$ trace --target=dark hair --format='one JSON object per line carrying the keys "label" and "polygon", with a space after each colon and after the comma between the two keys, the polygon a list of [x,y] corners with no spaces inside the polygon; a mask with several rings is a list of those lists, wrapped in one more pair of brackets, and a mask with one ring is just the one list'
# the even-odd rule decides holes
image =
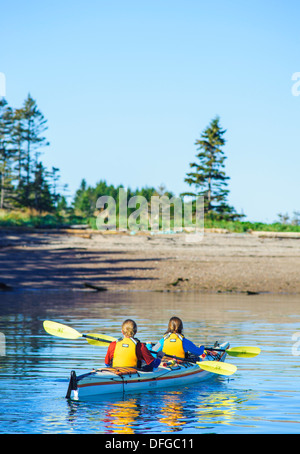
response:
{"label": "dark hair", "polygon": [[168,330],[167,328],[166,334],[169,333],[177,333],[181,334],[183,330],[183,323],[181,319],[175,316],[171,318],[170,319],[168,325]]}

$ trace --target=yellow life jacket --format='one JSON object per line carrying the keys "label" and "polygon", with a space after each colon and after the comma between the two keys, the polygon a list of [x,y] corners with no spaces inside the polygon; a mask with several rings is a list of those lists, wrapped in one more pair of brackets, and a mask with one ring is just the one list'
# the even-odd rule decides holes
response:
{"label": "yellow life jacket", "polygon": [[124,338],[116,342],[116,346],[114,352],[112,366],[115,367],[137,367],[138,363],[138,360],[136,352],[136,347],[138,340],[131,338]]}
{"label": "yellow life jacket", "polygon": [[177,333],[169,333],[164,337],[163,352],[169,355],[172,355],[177,356],[181,358],[185,358],[185,351],[184,351],[182,343],[183,337],[181,334]]}

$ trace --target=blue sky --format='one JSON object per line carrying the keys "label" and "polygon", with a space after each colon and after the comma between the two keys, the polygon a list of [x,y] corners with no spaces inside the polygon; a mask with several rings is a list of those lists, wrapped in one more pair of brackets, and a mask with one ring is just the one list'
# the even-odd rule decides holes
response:
{"label": "blue sky", "polygon": [[132,187],[157,186],[162,183],[176,195],[188,189],[184,177],[196,153],[195,141],[216,114],[220,116],[222,128],[226,129],[226,172],[229,177],[230,202],[238,212],[243,211],[249,220],[273,222],[278,214],[300,210],[299,192],[300,138],[299,130],[300,98],[292,95],[292,75],[300,70],[300,2],[295,0],[233,0],[208,2],[203,0],[99,1],[18,1],[1,2],[0,55],[0,71],[6,75],[6,98],[12,107],[20,107],[29,91],[48,121],[47,137],[51,144],[45,151],[42,159],[47,167],[60,167],[61,181],[69,184],[69,193],[73,195],[83,177],[92,186],[102,178],[108,182]]}

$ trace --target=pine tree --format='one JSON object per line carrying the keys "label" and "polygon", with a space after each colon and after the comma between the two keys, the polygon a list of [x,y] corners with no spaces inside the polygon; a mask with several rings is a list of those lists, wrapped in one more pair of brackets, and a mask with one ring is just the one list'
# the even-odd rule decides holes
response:
{"label": "pine tree", "polygon": [[0,192],[1,190],[0,199],[0,208],[2,209],[9,206],[10,197],[13,195],[13,187],[12,183],[14,179],[13,166],[15,151],[11,137],[14,122],[13,117],[13,109],[7,105],[7,101],[4,99],[0,99]]}
{"label": "pine tree", "polygon": [[[36,103],[29,94],[22,107],[17,109],[10,108],[6,100],[0,98],[0,209],[25,208],[34,209],[41,213],[43,211],[54,212],[59,207],[66,212],[67,206],[66,199],[59,194],[59,169],[53,166],[50,172],[45,168],[40,160],[41,150],[49,144],[43,134],[47,129],[47,121],[38,108]],[[62,188],[66,190],[66,185]]]}
{"label": "pine tree", "polygon": [[[33,160],[36,168],[37,166],[41,152],[41,148],[49,145],[49,143],[43,135],[43,134],[47,129],[46,125],[47,121],[39,110],[35,101],[29,93],[28,96],[24,103],[21,114],[23,128],[23,135],[26,146],[26,181],[29,185],[32,168],[32,162]],[[32,156],[33,152],[35,156]]]}
{"label": "pine tree", "polygon": [[[25,100],[22,108],[16,111],[15,116],[18,121],[18,130],[15,128],[15,137],[19,145],[19,175],[18,196],[21,205],[29,207],[35,206],[37,202],[33,204],[32,200],[39,200],[38,188],[35,183],[38,174],[46,170],[40,166],[39,157],[41,154],[41,148],[50,145],[43,134],[47,129],[47,121],[39,110],[35,101],[29,93]],[[34,194],[30,193],[35,190]],[[43,175],[43,178],[47,176]]]}
{"label": "pine tree", "polygon": [[43,165],[39,162],[36,166],[34,176],[34,180],[32,184],[32,192],[34,195],[33,203],[32,205],[37,211],[41,213],[42,211],[49,212],[54,211],[54,202],[47,179],[47,173]]}
{"label": "pine tree", "polygon": [[51,191],[53,203],[55,208],[59,209],[59,205],[62,209],[66,209],[67,205],[66,199],[65,196],[61,195],[59,191],[60,190],[64,192],[67,191],[68,185],[66,184],[63,185],[59,184],[60,177],[59,172],[59,168],[52,166],[52,170],[49,172],[47,172],[47,176],[50,178],[49,187],[50,191]]}
{"label": "pine tree", "polygon": [[233,208],[227,204],[227,198],[229,191],[227,188],[229,179],[224,170],[226,157],[222,148],[225,144],[224,134],[227,132],[221,128],[218,115],[211,122],[207,128],[202,133],[199,139],[194,143],[199,151],[196,155],[198,161],[190,163],[190,168],[194,170],[186,174],[184,181],[195,188],[195,192],[187,192],[180,195],[187,195],[195,197],[202,195],[204,196],[204,211],[207,216],[214,218],[225,219],[223,218],[232,219],[240,217]]}
{"label": "pine tree", "polygon": [[16,157],[16,168],[18,176],[18,184],[20,184],[23,176],[23,172],[25,168],[25,159],[26,157],[24,149],[25,135],[23,120],[23,109],[14,109],[14,123],[12,131],[12,141],[16,149],[17,156]]}

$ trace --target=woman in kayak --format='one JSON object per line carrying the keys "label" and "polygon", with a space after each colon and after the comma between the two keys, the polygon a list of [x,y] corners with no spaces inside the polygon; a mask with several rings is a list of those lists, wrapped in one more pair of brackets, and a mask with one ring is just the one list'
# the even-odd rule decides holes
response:
{"label": "woman in kayak", "polygon": [[183,335],[183,323],[181,319],[177,317],[172,317],[169,321],[167,330],[163,338],[153,347],[153,351],[161,352],[162,351],[168,355],[176,356],[181,358],[185,358],[185,354],[189,352],[198,356],[202,355],[204,351],[204,346],[197,347],[194,343],[187,339]]}
{"label": "woman in kayak", "polygon": [[122,323],[122,332],[123,338],[110,344],[105,359],[105,365],[115,367],[128,367],[141,368],[143,360],[147,365],[142,367],[143,371],[150,371],[157,367],[161,361],[162,353],[155,359],[148,350],[145,344],[140,342],[139,340],[134,337],[137,332],[137,326],[134,320],[128,319]]}

